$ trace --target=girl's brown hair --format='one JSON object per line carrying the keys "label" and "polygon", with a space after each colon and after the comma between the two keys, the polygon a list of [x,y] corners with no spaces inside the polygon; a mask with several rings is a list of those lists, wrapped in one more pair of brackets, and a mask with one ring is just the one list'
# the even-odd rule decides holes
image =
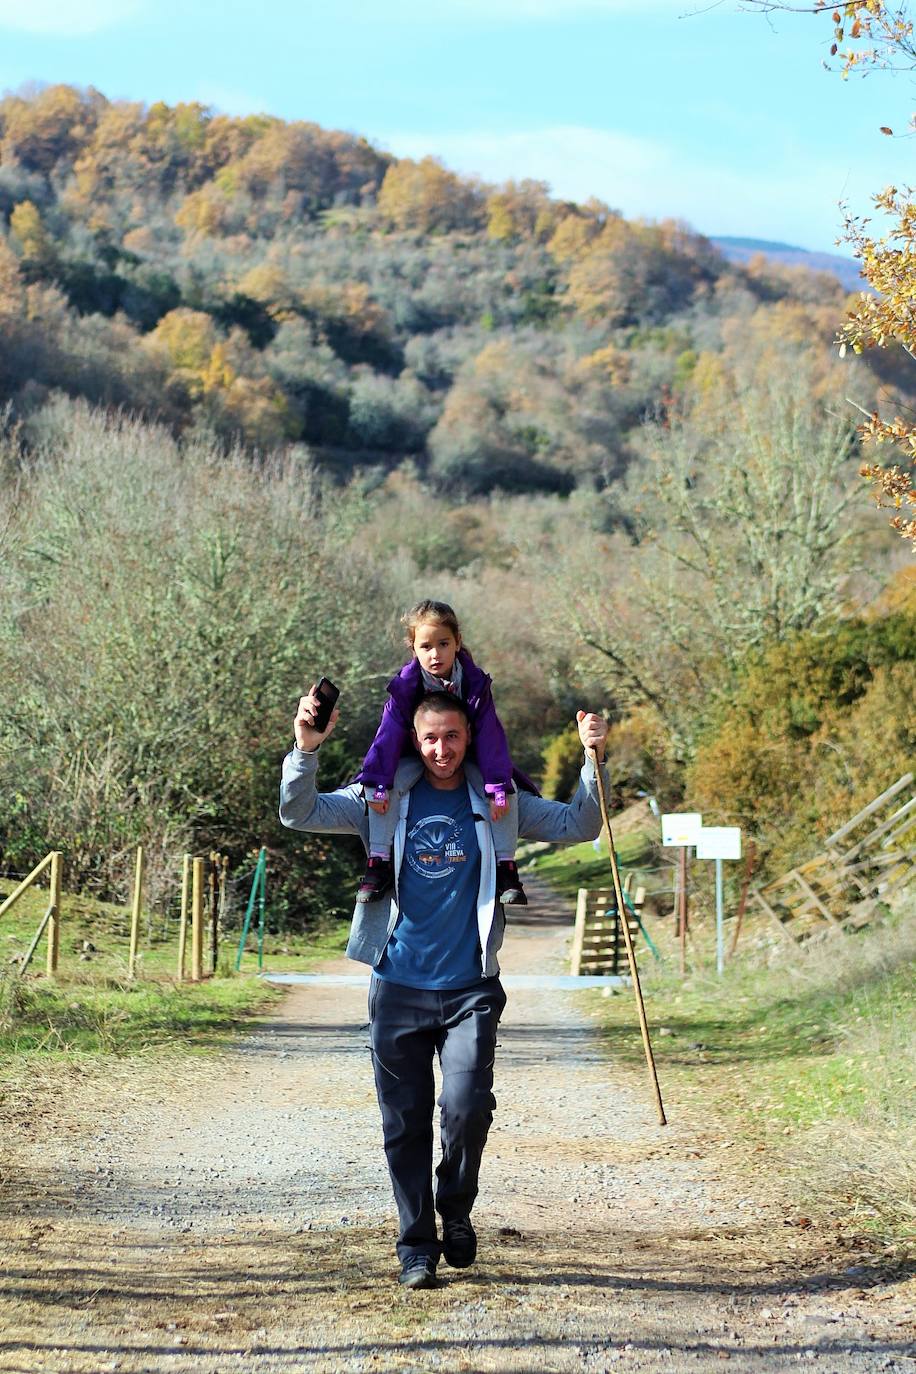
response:
{"label": "girl's brown hair", "polygon": [[416,631],[421,624],[428,623],[445,625],[451,630],[459,642],[461,637],[457,615],[451,606],[446,603],[425,598],[401,616],[401,623],[405,630],[405,638],[408,649],[413,650]]}

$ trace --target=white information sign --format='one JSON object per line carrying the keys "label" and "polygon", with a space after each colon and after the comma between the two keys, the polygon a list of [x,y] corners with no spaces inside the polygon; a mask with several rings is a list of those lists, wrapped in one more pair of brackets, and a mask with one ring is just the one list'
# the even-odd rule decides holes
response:
{"label": "white information sign", "polygon": [[663,813],[661,817],[662,829],[662,846],[691,846],[696,844],[702,829],[702,815],[698,813]]}
{"label": "white information sign", "polygon": [[741,858],[741,829],[737,827],[701,827],[696,843],[696,858],[703,860],[737,860]]}

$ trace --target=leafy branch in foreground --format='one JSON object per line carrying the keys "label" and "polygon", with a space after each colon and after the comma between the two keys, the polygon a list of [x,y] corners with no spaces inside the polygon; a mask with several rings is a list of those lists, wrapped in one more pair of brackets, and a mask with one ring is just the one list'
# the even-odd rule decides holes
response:
{"label": "leafy branch in foreground", "polygon": [[[897,219],[891,232],[876,241],[865,233],[866,220],[847,219],[846,235],[862,265],[862,272],[878,296],[863,292],[840,333],[842,354],[848,344],[858,353],[873,347],[884,348],[897,341],[911,357],[916,358],[916,320],[913,315],[913,300],[916,289],[916,206],[908,195],[891,186],[874,198],[878,208]],[[876,409],[859,428],[864,439],[875,446],[893,444],[904,457],[902,463],[865,462],[859,471],[875,486],[879,504],[896,510],[890,524],[916,546],[916,424],[900,415],[885,420]]]}
{"label": "leafy branch in foreground", "polygon": [[[816,0],[806,5],[787,3],[782,0],[744,0],[743,8],[765,13],[782,12],[805,14],[829,14],[833,25],[829,50],[831,59],[839,59],[841,75],[845,78],[856,69],[880,68],[894,70],[910,70],[916,63],[916,46],[907,4],[890,5],[881,0],[848,0],[835,6],[826,0]],[[903,66],[897,65],[903,58]]]}
{"label": "leafy branch in foreground", "polygon": [[[863,291],[839,333],[841,355],[849,345],[858,353],[873,347],[887,348],[897,344],[916,359],[916,315],[912,309],[916,290],[916,207],[909,192],[890,185],[873,198],[878,210],[893,218],[892,228],[880,238],[867,233],[868,218],[847,216],[844,235],[861,265],[861,273],[876,295]],[[916,65],[916,42],[908,4],[888,4],[881,0],[850,0],[833,8],[823,0],[804,7],[774,0],[746,0],[746,8],[766,12],[829,13],[833,24],[829,56],[839,61],[843,79],[854,71],[884,70],[912,72]],[[878,505],[896,512],[889,523],[916,548],[916,423],[898,414],[887,420],[877,409],[870,412],[858,431],[865,442],[877,446],[892,444],[901,455],[901,462],[864,462],[859,472],[874,486]],[[893,137],[893,129],[883,125],[880,132]]]}

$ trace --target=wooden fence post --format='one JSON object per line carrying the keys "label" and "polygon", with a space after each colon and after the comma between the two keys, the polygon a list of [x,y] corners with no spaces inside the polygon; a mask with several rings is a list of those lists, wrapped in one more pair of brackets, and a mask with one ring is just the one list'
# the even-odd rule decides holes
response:
{"label": "wooden fence post", "polygon": [[54,850],[51,859],[49,904],[52,913],[49,921],[46,969],[48,976],[55,974],[58,966],[59,957],[62,887],[62,853]]}
{"label": "wooden fence post", "polygon": [[138,947],[140,917],[142,901],[144,870],[144,851],[142,846],[138,846],[136,857],[135,877],[131,920],[128,974],[130,979],[134,979]]}
{"label": "wooden fence post", "polygon": [[195,857],[192,862],[192,928],[191,951],[191,981],[198,982],[202,977],[204,910],[204,859]]}
{"label": "wooden fence post", "polygon": [[584,888],[579,888],[577,895],[576,916],[571,954],[570,969],[572,975],[577,977],[580,973],[584,946],[584,939],[587,920],[587,908],[588,890]]}
{"label": "wooden fence post", "polygon": [[186,853],[183,857],[182,871],[179,943],[177,974],[178,981],[183,981],[185,976],[185,962],[187,931],[189,889],[191,856]]}

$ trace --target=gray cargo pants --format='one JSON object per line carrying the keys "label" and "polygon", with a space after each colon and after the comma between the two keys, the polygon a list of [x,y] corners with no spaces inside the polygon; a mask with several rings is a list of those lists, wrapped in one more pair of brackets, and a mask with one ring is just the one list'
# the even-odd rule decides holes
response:
{"label": "gray cargo pants", "polygon": [[[492,1088],[497,1026],[507,998],[497,976],[465,989],[415,989],[372,976],[369,995],[370,1038],[377,1093],[382,1116],[384,1145],[400,1221],[397,1251],[401,1262],[414,1253],[439,1258],[441,1248],[436,1229],[436,1210],[445,1218],[469,1215],[477,1195],[479,1167],[495,1104]],[[439,1102],[442,1157],[436,1171],[437,1182],[434,1205],[432,1174],[434,1089],[433,1055],[439,1055],[443,1082]]]}

